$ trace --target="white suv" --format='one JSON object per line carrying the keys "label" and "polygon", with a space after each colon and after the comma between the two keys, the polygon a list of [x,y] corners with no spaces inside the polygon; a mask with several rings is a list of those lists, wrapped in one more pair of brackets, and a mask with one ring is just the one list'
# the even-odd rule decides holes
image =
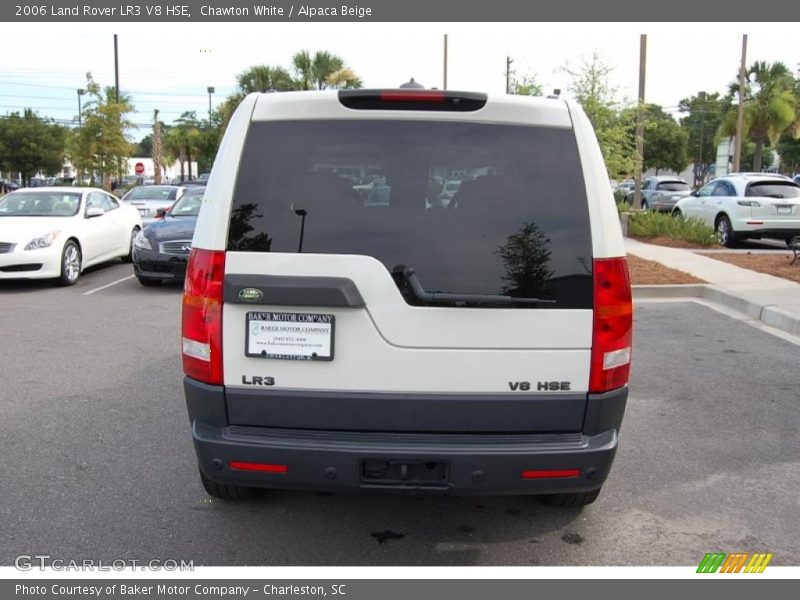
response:
{"label": "white suv", "polygon": [[[565,101],[430,90],[357,90],[248,95],[233,115],[215,161],[194,236],[184,292],[182,342],[185,393],[203,485],[213,497],[244,498],[258,488],[423,490],[428,492],[542,494],[557,504],[575,506],[592,503],[610,471],[626,401],[632,338],[632,302],[623,240],[601,153],[589,121],[577,105]],[[369,202],[356,188],[371,177],[383,180],[381,202]],[[449,203],[435,202],[443,181],[462,181]]]}
{"label": "white suv", "polygon": [[789,244],[793,238],[800,235],[800,186],[785,177],[767,174],[745,173],[721,177],[712,181],[695,193],[679,200],[673,210],[672,215],[699,219],[714,227],[720,237],[720,243],[728,247],[735,247],[741,239],[766,237],[785,240]]}

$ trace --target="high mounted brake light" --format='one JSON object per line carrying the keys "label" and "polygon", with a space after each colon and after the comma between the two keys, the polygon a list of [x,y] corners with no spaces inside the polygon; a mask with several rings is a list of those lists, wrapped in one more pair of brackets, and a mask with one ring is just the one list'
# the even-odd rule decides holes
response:
{"label": "high mounted brake light", "polygon": [[626,257],[598,259],[593,260],[594,294],[594,320],[589,391],[593,393],[600,393],[619,388],[627,384],[629,377],[631,355],[633,311],[631,291]]}
{"label": "high mounted brake light", "polygon": [[192,248],[187,267],[182,305],[182,353],[184,373],[190,377],[209,384],[221,385],[223,381],[222,352],[222,317],[223,283],[225,264],[225,251],[214,251]]}
{"label": "high mounted brake light", "polygon": [[341,104],[350,109],[363,110],[410,110],[466,112],[479,110],[485,106],[487,99],[487,95],[482,93],[416,89],[401,89],[397,90],[340,90],[338,96]]}

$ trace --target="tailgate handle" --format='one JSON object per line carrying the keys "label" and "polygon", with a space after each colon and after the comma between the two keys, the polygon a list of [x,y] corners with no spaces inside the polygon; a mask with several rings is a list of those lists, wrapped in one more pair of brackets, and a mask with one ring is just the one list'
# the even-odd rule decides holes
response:
{"label": "tailgate handle", "polygon": [[365,303],[354,282],[350,278],[333,277],[259,275],[229,274],[224,277],[224,303],[260,305],[308,306],[342,307],[363,308]]}

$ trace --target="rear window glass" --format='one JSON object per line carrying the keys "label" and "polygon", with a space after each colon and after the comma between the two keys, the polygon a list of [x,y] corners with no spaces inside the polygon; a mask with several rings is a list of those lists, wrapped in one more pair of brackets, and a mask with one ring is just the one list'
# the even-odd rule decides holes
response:
{"label": "rear window glass", "polygon": [[772,182],[753,183],[749,185],[746,191],[746,196],[770,197],[777,198],[796,198],[800,197],[800,187],[790,182],[780,182],[770,181]]}
{"label": "rear window glass", "polygon": [[147,186],[142,186],[131,190],[125,200],[175,200],[177,193],[177,188],[173,187]]}
{"label": "rear window glass", "polygon": [[658,190],[679,192],[680,191],[687,191],[691,189],[687,183],[681,182],[662,182],[658,183],[656,189]]}
{"label": "rear window glass", "polygon": [[239,169],[229,230],[229,251],[353,254],[373,256],[385,264],[409,304],[421,304],[407,289],[401,273],[404,266],[413,267],[425,291],[554,299],[557,303],[532,305],[541,308],[592,308],[591,241],[585,186],[573,131],[555,128],[435,121],[338,120],[261,122],[251,123]]}

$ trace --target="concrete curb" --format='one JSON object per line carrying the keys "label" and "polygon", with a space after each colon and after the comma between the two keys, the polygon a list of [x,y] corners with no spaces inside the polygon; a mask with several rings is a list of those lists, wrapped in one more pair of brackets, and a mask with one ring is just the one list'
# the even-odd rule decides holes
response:
{"label": "concrete curb", "polygon": [[644,285],[632,286],[634,300],[641,299],[661,299],[700,298],[726,307],[792,335],[800,335],[800,315],[773,305],[759,303],[741,296],[738,296],[711,284],[692,284],[688,285]]}

